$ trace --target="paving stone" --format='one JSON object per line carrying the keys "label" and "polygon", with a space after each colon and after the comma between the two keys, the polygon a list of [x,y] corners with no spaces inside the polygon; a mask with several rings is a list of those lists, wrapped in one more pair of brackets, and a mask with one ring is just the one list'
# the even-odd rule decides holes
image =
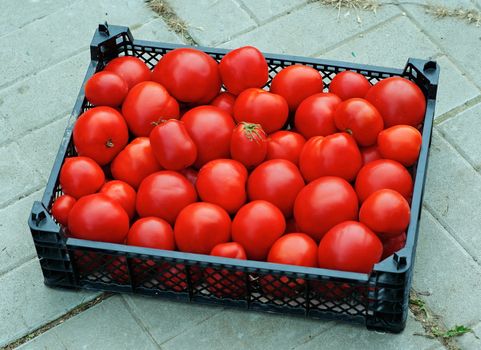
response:
{"label": "paving stone", "polygon": [[[12,128],[8,120],[4,115],[2,111],[0,110],[0,131],[1,129],[0,136],[0,144],[2,144],[6,142],[12,134]],[[0,96],[0,108],[3,103],[3,101]]]}
{"label": "paving stone", "polygon": [[478,170],[481,169],[481,155],[479,151],[480,147],[479,136],[479,130],[481,130],[481,103],[474,106],[443,122],[440,126],[440,128],[445,136],[452,142],[468,157],[470,161]]}
{"label": "paving stone", "polygon": [[390,5],[384,6],[376,14],[369,12],[362,12],[362,24],[357,23],[354,15],[338,18],[338,12],[335,8],[324,7],[317,3],[312,3],[285,16],[279,18],[221,45],[221,47],[234,48],[245,45],[254,45],[266,52],[285,53],[297,55],[313,55],[332,46],[337,43],[368,29],[373,26],[394,16],[399,13],[398,8]]}
{"label": "paving stone", "polygon": [[308,2],[308,0],[265,0],[261,1],[255,0],[238,0],[241,2],[248,8],[259,22],[265,22],[274,16],[278,16],[284,14],[289,14],[289,11],[303,4]]}
{"label": "paving stone", "polygon": [[43,282],[43,276],[38,261],[35,259],[5,274],[0,277],[0,313],[2,320],[7,320],[0,322],[0,347],[17,339],[47,323],[63,315],[73,308],[96,297],[99,293],[85,292],[65,291],[46,287]]}
{"label": "paving stone", "polygon": [[476,325],[471,327],[472,331],[472,332],[464,334],[463,336],[457,339],[458,344],[463,348],[461,349],[481,349],[481,322]]}
{"label": "paving stone", "polygon": [[132,31],[132,33],[135,39],[136,39],[165,42],[176,43],[182,43],[181,38],[176,34],[169,30],[169,29],[165,23],[161,18],[158,18],[145,24],[138,28]]}
{"label": "paving stone", "polygon": [[195,1],[187,0],[174,0],[169,2],[178,16],[186,22],[189,32],[198,43],[203,45],[212,46],[230,39],[230,37],[239,32],[254,28],[255,23],[243,9],[237,3],[232,0],[199,0]]}

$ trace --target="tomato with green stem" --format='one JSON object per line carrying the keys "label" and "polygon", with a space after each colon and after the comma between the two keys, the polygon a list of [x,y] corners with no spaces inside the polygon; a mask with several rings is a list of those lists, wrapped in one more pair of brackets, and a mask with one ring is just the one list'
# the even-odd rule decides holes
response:
{"label": "tomato with green stem", "polygon": [[254,167],[264,161],[267,153],[267,138],[265,133],[260,124],[241,122],[236,127],[233,132],[230,147],[231,158],[238,161],[248,168]]}

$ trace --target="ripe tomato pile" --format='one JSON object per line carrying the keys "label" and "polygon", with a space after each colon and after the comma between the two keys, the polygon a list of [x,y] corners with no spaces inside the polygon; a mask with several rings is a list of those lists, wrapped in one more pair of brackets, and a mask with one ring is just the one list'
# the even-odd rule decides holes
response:
{"label": "ripe tomato pile", "polygon": [[362,75],[348,70],[337,74],[325,93],[322,74],[311,66],[293,65],[279,71],[267,89],[268,65],[262,53],[254,47],[243,47],[227,53],[219,63],[206,53],[190,48],[179,48],[165,54],[152,71],[137,57],[117,57],[107,64],[104,70],[93,75],[86,83],[85,94],[92,107],[79,116],[73,131],[73,140],[77,156],[66,158],[60,173],[60,183],[63,194],[53,203],[52,214],[70,236],[83,239],[234,258],[369,273],[377,262],[403,247],[409,222],[413,181],[409,168],[417,162],[422,140],[419,128],[423,121],[426,105],[424,94],[413,82],[400,77],[390,77],[373,85]]}

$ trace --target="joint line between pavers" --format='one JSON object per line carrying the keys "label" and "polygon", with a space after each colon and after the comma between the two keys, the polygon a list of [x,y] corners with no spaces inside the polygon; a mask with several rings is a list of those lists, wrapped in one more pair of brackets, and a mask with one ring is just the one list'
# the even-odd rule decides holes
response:
{"label": "joint line between pavers", "polygon": [[462,104],[462,105],[455,107],[448,111],[436,117],[434,121],[434,125],[437,126],[455,117],[459,114],[471,108],[481,102],[481,95],[478,95],[467,101]]}
{"label": "joint line between pavers", "polygon": [[0,270],[0,278],[1,278],[5,275],[6,275],[12,271],[16,270],[16,269],[21,267],[25,265],[33,260],[38,257],[37,256],[36,253],[31,253],[31,254],[19,260],[16,265],[7,270]]}
{"label": "joint line between pavers", "polygon": [[322,329],[321,330],[320,332],[315,334],[312,338],[305,341],[301,343],[295,345],[291,350],[294,350],[300,347],[313,341],[321,335],[326,332],[329,331],[335,327],[339,323],[335,321],[328,321],[327,323],[332,325]]}
{"label": "joint line between pavers", "polygon": [[[37,191],[41,190],[45,187],[46,183],[46,180],[45,183],[38,185],[35,187],[26,191],[18,193],[14,197],[9,199],[1,204],[0,206],[0,210],[2,210],[22,199],[32,194]],[[43,179],[42,175],[35,169],[34,170],[35,174],[39,176],[38,177]]]}
{"label": "joint line between pavers", "polygon": [[242,0],[233,0],[257,25],[257,26],[261,25],[261,23],[260,21],[250,9],[244,4]]}

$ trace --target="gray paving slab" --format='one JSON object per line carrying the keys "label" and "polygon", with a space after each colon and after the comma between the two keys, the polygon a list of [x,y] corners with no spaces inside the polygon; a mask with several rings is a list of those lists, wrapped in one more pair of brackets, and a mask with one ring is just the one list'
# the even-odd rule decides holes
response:
{"label": "gray paving slab", "polygon": [[478,325],[471,326],[472,332],[466,334],[459,338],[458,342],[462,348],[463,349],[481,349],[481,323],[476,324]]}
{"label": "gray paving slab", "polygon": [[275,16],[279,16],[284,14],[288,14],[291,10],[299,6],[308,2],[308,0],[265,0],[261,1],[255,0],[237,0],[243,3],[251,12],[254,17],[261,23],[265,22]]}
{"label": "gray paving slab", "polygon": [[[3,130],[0,134],[0,144],[4,144],[9,138],[12,134],[12,128],[8,120],[4,115],[4,114],[0,109],[0,130]],[[0,96],[0,108],[2,107],[3,101]]]}
{"label": "gray paving slab", "polygon": [[151,21],[132,31],[132,33],[135,39],[149,40],[154,41],[166,42],[177,43],[182,43],[181,39],[178,35],[171,31],[165,23],[160,17],[156,19]]}

